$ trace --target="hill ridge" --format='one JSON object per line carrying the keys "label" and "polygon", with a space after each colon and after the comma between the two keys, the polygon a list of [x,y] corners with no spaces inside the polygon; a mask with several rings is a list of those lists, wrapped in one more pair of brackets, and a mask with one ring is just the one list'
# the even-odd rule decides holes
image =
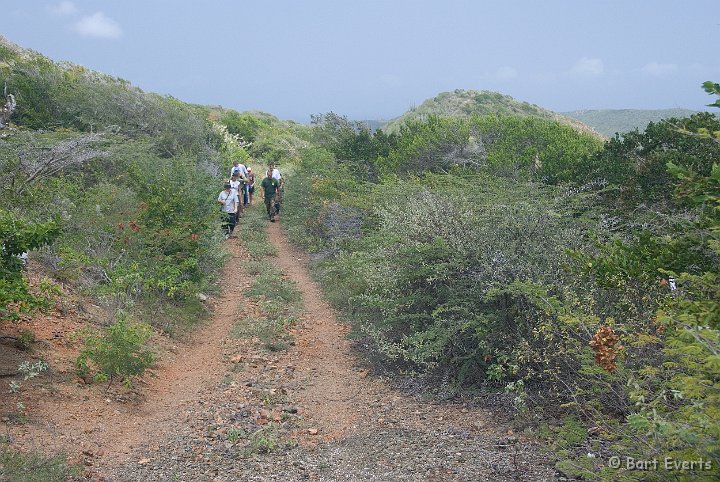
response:
{"label": "hill ridge", "polygon": [[562,112],[564,116],[576,119],[590,126],[604,136],[611,137],[618,133],[629,132],[636,129],[644,130],[650,122],[658,122],[663,119],[688,117],[698,112],[693,110],[681,108],[655,109],[624,109],[584,109]]}
{"label": "hill ridge", "polygon": [[456,89],[450,92],[442,92],[431,98],[426,99],[420,106],[412,108],[401,115],[388,121],[383,128],[388,132],[397,132],[406,121],[421,119],[428,115],[437,115],[441,117],[469,117],[473,115],[488,115],[492,114],[509,115],[533,116],[556,121],[570,126],[581,132],[588,133],[600,137],[602,136],[589,126],[578,120],[525,101],[518,100],[509,95],[494,91],[486,90]]}

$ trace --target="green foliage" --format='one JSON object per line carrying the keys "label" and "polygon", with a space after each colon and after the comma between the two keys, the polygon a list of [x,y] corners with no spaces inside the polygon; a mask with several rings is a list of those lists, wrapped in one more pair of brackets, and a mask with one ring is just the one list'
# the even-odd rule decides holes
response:
{"label": "green foliage", "polygon": [[263,454],[271,453],[278,449],[280,445],[279,435],[278,434],[276,424],[271,423],[264,426],[262,426],[256,431],[250,434],[248,438],[248,442],[245,448],[245,456],[258,453]]}
{"label": "green foliage", "polygon": [[387,134],[380,130],[372,132],[365,122],[350,121],[345,117],[331,112],[324,115],[312,116],[313,132],[314,139],[317,144],[331,152],[338,161],[340,165],[346,167],[356,178],[375,180],[377,175],[373,161],[380,156],[387,156],[398,140],[395,134]]}
{"label": "green foliage", "polygon": [[67,464],[67,459],[64,455],[46,456],[36,452],[22,453],[3,444],[0,447],[0,479],[10,482],[32,482],[40,480],[50,482],[65,482],[75,476],[79,476],[81,472],[81,466]]}
{"label": "green foliage", "polygon": [[[720,96],[720,84],[711,81],[707,81],[703,83],[703,88],[708,94],[713,95]],[[713,103],[707,105],[711,107],[716,107],[720,108],[720,99],[716,99]]]}
{"label": "green foliage", "polygon": [[[642,460],[670,458],[677,461],[704,461],[708,464],[671,474],[678,480],[714,480],[720,470],[719,438],[720,374],[720,242],[720,169],[714,160],[718,154],[716,141],[704,132],[670,132],[666,125],[667,143],[655,151],[658,158],[666,161],[667,169],[654,176],[663,176],[662,184],[674,196],[669,202],[693,213],[681,222],[676,210],[673,224],[660,217],[660,225],[645,225],[625,240],[601,244],[597,254],[581,258],[580,264],[599,288],[593,291],[591,305],[599,315],[613,310],[618,320],[616,331],[622,331],[624,367],[612,376],[615,387],[627,387],[609,400],[626,397],[630,403],[620,412],[627,422],[615,428],[614,455]],[[644,186],[637,192],[646,200],[667,205],[668,200],[653,193],[652,188]],[[596,406],[595,419],[611,426],[606,417],[614,416],[607,406]],[[697,115],[690,120],[706,126],[716,121],[708,115]],[[622,468],[610,472],[613,476],[636,480]],[[667,472],[648,474],[648,480],[664,480]],[[678,123],[680,131],[687,129],[687,123]],[[657,130],[649,128],[645,135],[657,134]]]}
{"label": "green foliage", "polygon": [[4,48],[0,74],[0,84],[7,85],[8,92],[16,96],[17,108],[11,119],[18,125],[32,129],[46,129],[67,128],[87,132],[111,129],[133,137],[144,135],[152,138],[158,153],[167,157],[203,147],[212,136],[207,118],[207,109],[182,103],[172,98],[146,93],[123,80],[88,70],[84,67],[67,63],[57,64],[35,52]]}
{"label": "green foliage", "polygon": [[[314,225],[296,218],[286,218],[294,232],[294,222],[302,222],[306,233],[311,228],[325,247],[335,251],[319,265],[320,277],[325,283],[327,297],[350,315],[375,351],[394,363],[431,375],[445,374],[467,385],[486,383],[500,385],[525,377],[544,378],[544,371],[561,363],[564,352],[559,334],[559,303],[553,298],[563,293],[552,288],[561,282],[566,247],[583,245],[583,232],[593,221],[583,219],[583,197],[540,185],[523,185],[481,176],[429,175],[416,180],[378,185],[367,194],[374,204],[361,203],[356,231],[351,236],[349,224],[318,230]],[[324,190],[323,183],[332,179],[321,179],[313,185]]]}
{"label": "green foliage", "polygon": [[246,142],[254,142],[259,132],[270,127],[272,124],[271,120],[251,113],[239,113],[235,111],[228,111],[221,117],[220,122],[227,126],[229,132],[241,136]]}
{"label": "green foliage", "polygon": [[[316,270],[328,298],[351,320],[374,361],[404,369],[403,373],[423,374],[436,390],[454,391],[468,387],[493,386],[512,397],[516,410],[540,409],[564,419],[564,425],[553,433],[561,471],[573,476],[614,480],[713,479],[720,467],[718,451],[720,319],[720,218],[717,119],[706,113],[649,125],[644,132],[627,133],[604,144],[548,120],[507,116],[476,117],[464,120],[433,117],[407,123],[389,151],[373,161],[382,174],[379,183],[365,183],[346,163],[335,161],[342,136],[352,139],[352,129],[323,129],[322,148],[310,147],[300,157],[300,167],[286,195],[288,214],[282,219],[293,239],[316,252]],[[710,461],[711,471],[694,468],[681,472],[634,473],[608,466],[608,457]],[[588,344],[600,332],[618,338],[612,345]],[[613,364],[599,365],[600,348],[613,357]],[[565,182],[578,183],[569,188],[547,186]]]}
{"label": "green foliage", "polygon": [[577,417],[568,416],[564,418],[562,424],[558,427],[557,434],[557,439],[560,446],[561,447],[565,448],[577,446],[585,441],[587,437],[587,430]]}
{"label": "green foliage", "polygon": [[314,147],[303,150],[298,168],[291,172],[292,182],[285,187],[283,219],[291,239],[315,253],[324,249],[336,249],[339,242],[347,238],[358,238],[366,221],[364,210],[370,206],[375,196],[372,184],[355,177],[348,165],[335,163],[333,154],[323,148]]}
{"label": "green foliage", "polygon": [[57,221],[50,221],[42,223],[32,223],[4,209],[0,209],[0,307],[0,318],[15,318],[21,313],[26,313],[43,306],[47,299],[40,293],[33,293],[22,275],[23,262],[19,255],[37,249],[54,241],[60,235],[60,229]]}
{"label": "green foliage", "polygon": [[142,323],[129,323],[123,318],[118,320],[107,328],[104,333],[91,332],[86,334],[84,338],[84,346],[76,361],[77,372],[82,376],[87,376],[94,372],[93,377],[96,381],[100,381],[120,379],[127,386],[131,385],[133,377],[140,375],[153,364],[155,357],[153,353],[146,345],[153,332],[149,325]]}
{"label": "green foliage", "polygon": [[286,122],[287,123],[278,123],[271,126],[258,132],[252,145],[249,150],[251,156],[256,159],[262,159],[264,164],[271,162],[282,165],[287,162],[294,162],[299,159],[301,151],[308,146],[310,128],[308,127]]}
{"label": "green foliage", "polygon": [[2,208],[0,212],[0,241],[2,245],[0,260],[0,276],[4,279],[15,275],[21,271],[23,263],[18,255],[51,243],[61,233],[57,221],[51,221],[43,223],[31,223]]}
{"label": "green foliage", "polygon": [[396,148],[390,150],[388,155],[377,159],[379,170],[385,174],[429,171],[445,171],[456,166],[462,166],[514,179],[536,179],[554,183],[571,179],[576,175],[574,170],[581,159],[594,153],[601,147],[601,142],[593,136],[580,133],[570,127],[551,120],[531,117],[493,115],[489,116],[475,116],[468,119],[429,117],[423,121],[411,121],[401,127]]}
{"label": "green foliage", "polygon": [[15,342],[15,346],[20,350],[29,350],[35,342],[35,334],[31,331],[27,330],[23,330],[19,335]]}
{"label": "green foliage", "polygon": [[589,157],[580,165],[569,179],[579,182],[585,182],[599,178],[619,187],[619,207],[631,209],[642,203],[667,204],[672,202],[672,196],[675,180],[665,166],[670,163],[707,176],[720,155],[720,144],[705,136],[688,135],[687,132],[701,131],[712,132],[720,130],[720,122],[715,115],[708,113],[699,113],[685,119],[671,118],[658,123],[650,123],[644,132],[628,132],[610,139],[603,150],[594,156]]}
{"label": "green foliage", "polygon": [[[11,121],[17,126],[0,139],[0,201],[13,212],[21,212],[29,220],[47,218],[47,205],[60,218],[64,231],[35,257],[55,277],[70,282],[107,305],[125,307],[155,306],[159,313],[173,312],[172,326],[197,319],[196,293],[208,289],[223,261],[217,206],[213,202],[218,193],[217,174],[220,170],[219,155],[237,147],[207,120],[210,109],[143,92],[124,81],[70,64],[56,64],[38,54],[3,43],[0,80],[19,101]],[[2,296],[20,301],[11,306],[14,313],[29,308],[29,289],[17,275],[10,282],[2,276]],[[167,329],[167,321],[160,315],[152,319]]]}
{"label": "green foliage", "polygon": [[456,89],[452,92],[444,92],[431,99],[427,99],[419,106],[411,109],[401,116],[388,122],[384,128],[387,133],[398,133],[402,125],[418,121],[423,121],[433,116],[448,118],[466,118],[474,116],[484,116],[491,115],[533,117],[543,119],[560,121],[566,124],[572,125],[581,130],[588,130],[585,126],[573,119],[568,118],[526,102],[522,102],[497,92]]}
{"label": "green foliage", "polygon": [[431,116],[425,121],[412,121],[402,125],[397,141],[397,148],[389,151],[387,155],[376,160],[382,174],[413,172],[446,169],[455,164],[462,164],[467,157],[463,155],[470,136],[470,127],[466,120]]}

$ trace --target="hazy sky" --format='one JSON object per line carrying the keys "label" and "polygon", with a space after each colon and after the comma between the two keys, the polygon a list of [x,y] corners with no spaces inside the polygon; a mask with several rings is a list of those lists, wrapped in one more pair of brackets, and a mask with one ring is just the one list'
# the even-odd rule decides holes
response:
{"label": "hazy sky", "polygon": [[307,122],[311,114],[332,111],[357,119],[391,118],[441,92],[459,89],[493,90],[556,111],[610,108],[663,108],[680,107],[701,110],[714,99],[700,89],[705,80],[720,82],[720,24],[717,0],[239,0],[0,0],[2,19],[0,33],[21,46],[37,51],[57,61],[66,60],[129,80],[140,88],[200,104],[218,104],[240,110],[262,110],[284,118]]}

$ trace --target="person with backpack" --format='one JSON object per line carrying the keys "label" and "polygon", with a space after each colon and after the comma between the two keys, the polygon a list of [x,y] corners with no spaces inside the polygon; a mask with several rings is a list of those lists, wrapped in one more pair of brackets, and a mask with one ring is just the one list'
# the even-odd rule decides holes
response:
{"label": "person with backpack", "polygon": [[276,179],[272,177],[272,171],[268,170],[265,177],[261,183],[261,186],[268,216],[271,222],[275,222],[276,208],[276,196],[279,185],[279,183]]}
{"label": "person with backpack", "polygon": [[274,163],[270,162],[268,171],[270,176],[278,182],[278,186],[275,199],[275,211],[279,214],[281,206],[282,201],[282,197],[284,186],[284,182],[282,176]]}
{"label": "person with backpack", "polygon": [[224,183],[224,190],[220,192],[217,202],[221,205],[222,227],[225,232],[225,238],[227,239],[231,236],[236,224],[236,215],[239,204],[237,193],[232,190],[230,183]]}

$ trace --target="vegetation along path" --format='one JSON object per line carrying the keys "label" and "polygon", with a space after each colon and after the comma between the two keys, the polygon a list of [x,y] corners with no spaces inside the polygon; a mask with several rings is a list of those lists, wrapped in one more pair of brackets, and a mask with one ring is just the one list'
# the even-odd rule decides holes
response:
{"label": "vegetation along path", "polygon": [[[154,375],[123,400],[118,391],[105,392],[96,385],[93,390],[57,392],[32,410],[38,423],[28,424],[13,434],[20,441],[43,441],[43,448],[71,453],[71,459],[85,466],[84,479],[109,481],[182,480],[234,481],[349,480],[401,481],[406,480],[553,480],[554,474],[537,445],[516,436],[489,413],[466,404],[426,402],[395,389],[363,368],[351,351],[347,326],[339,321],[308,273],[306,257],[291,246],[279,223],[268,224],[260,239],[277,251],[255,259],[236,237],[225,241],[231,257],[223,273],[225,291],[214,303],[212,320],[200,327],[188,343],[170,345]],[[273,287],[275,282],[294,286],[300,296],[296,322],[285,324],[275,338],[268,338]],[[265,225],[256,209],[252,209],[247,224],[239,228],[248,231]],[[266,270],[279,268],[277,281],[267,281]]]}
{"label": "vegetation along path", "polygon": [[[268,226],[268,238],[277,251],[277,258],[263,258],[263,263],[281,268],[281,280],[294,282],[303,297],[299,324],[290,329],[295,340],[282,351],[270,351],[261,347],[262,334],[216,347],[225,354],[227,376],[215,388],[196,400],[189,414],[162,443],[137,451],[134,460],[107,472],[114,480],[299,480],[386,480],[552,480],[553,472],[539,453],[539,448],[515,437],[504,427],[493,422],[491,414],[460,404],[437,404],[422,402],[392,388],[357,365],[346,336],[347,329],[322,299],[320,289],[308,274],[305,257],[291,247],[277,222]],[[262,297],[248,299],[246,314],[256,323],[267,300]],[[237,301],[226,298],[223,303],[237,308]],[[228,313],[230,309],[218,307],[218,313]]]}

